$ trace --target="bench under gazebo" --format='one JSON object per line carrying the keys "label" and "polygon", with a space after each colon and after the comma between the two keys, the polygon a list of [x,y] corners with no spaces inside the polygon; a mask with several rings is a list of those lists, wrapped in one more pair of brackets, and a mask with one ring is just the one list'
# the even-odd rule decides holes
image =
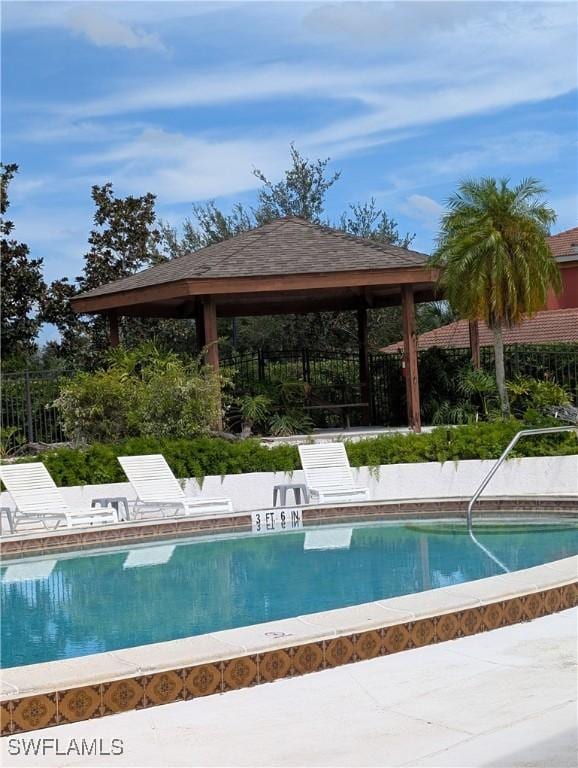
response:
{"label": "bench under gazebo", "polygon": [[425,254],[392,245],[357,237],[295,217],[279,219],[221,242],[160,264],[81,294],[71,300],[76,313],[105,314],[109,320],[111,346],[119,343],[118,320],[121,316],[187,319],[194,318],[199,347],[207,347],[207,360],[215,369],[219,368],[217,318],[314,313],[324,311],[356,311],[358,324],[359,374],[362,400],[369,400],[369,374],[367,331],[367,309],[401,305],[402,309],[408,424],[415,432],[421,429],[415,314],[415,302],[433,301],[437,271],[429,267]]}

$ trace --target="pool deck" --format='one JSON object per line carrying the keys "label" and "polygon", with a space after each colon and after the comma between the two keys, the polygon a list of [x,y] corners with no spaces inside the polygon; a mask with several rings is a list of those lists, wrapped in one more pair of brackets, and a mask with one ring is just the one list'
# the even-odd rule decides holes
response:
{"label": "pool deck", "polygon": [[[322,428],[316,429],[310,434],[303,434],[275,437],[262,438],[261,444],[269,447],[282,444],[292,444],[296,445],[314,442],[321,443],[347,440],[352,442],[379,437],[398,434],[405,435],[415,433],[408,427],[343,427],[341,428]],[[431,433],[436,427],[426,426],[422,428],[422,433]],[[454,428],[455,425],[447,425],[447,428]]]}
{"label": "pool deck", "polygon": [[112,738],[123,739],[124,754],[118,756],[54,757],[53,751],[40,758],[10,756],[9,738],[2,739],[3,766],[95,766],[425,766],[471,768],[498,766],[505,768],[569,768],[575,764],[577,728],[577,691],[575,671],[578,628],[578,608],[523,623],[391,656],[382,657],[302,677],[281,680],[274,685],[234,691],[225,696],[208,697],[25,734],[10,738],[23,740],[31,737],[57,739],[60,751],[68,749],[72,739],[101,739],[105,750]]}

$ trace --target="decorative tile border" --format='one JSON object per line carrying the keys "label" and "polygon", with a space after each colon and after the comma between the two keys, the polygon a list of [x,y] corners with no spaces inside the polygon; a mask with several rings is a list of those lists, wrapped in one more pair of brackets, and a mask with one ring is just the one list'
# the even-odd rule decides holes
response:
{"label": "decorative tile border", "polygon": [[192,666],[166,670],[107,682],[10,699],[1,703],[2,736],[39,729],[226,692],[374,658],[471,635],[530,620],[578,605],[578,580],[555,587],[467,608],[349,634],[304,643]]}
{"label": "decorative tile border", "polygon": [[[193,518],[176,517],[169,519],[147,520],[90,529],[74,530],[64,529],[0,538],[0,556],[14,558],[89,549],[95,549],[154,540],[182,538],[196,536],[226,534],[251,531],[251,515],[246,512],[221,517]],[[353,504],[331,507],[300,507],[305,526],[402,518],[422,517],[464,517],[468,499],[444,499],[376,502],[360,505]],[[490,497],[477,501],[476,514],[493,513],[529,514],[552,513],[574,516],[578,513],[578,500],[566,497],[520,497],[504,499],[495,499]]]}

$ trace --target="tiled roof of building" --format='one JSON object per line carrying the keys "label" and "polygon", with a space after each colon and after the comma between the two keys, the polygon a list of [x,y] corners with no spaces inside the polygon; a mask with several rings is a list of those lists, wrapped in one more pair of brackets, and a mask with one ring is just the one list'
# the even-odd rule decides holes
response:
{"label": "tiled roof of building", "polygon": [[[541,311],[517,326],[509,329],[504,329],[503,336],[505,345],[523,344],[578,343],[578,308]],[[464,348],[469,347],[469,325],[467,320],[460,320],[419,335],[418,340],[418,350],[428,349],[435,346],[445,348]],[[480,346],[490,346],[494,343],[492,331],[483,323],[479,323]],[[395,352],[403,350],[403,342],[398,342],[383,349],[384,352]]]}
{"label": "tiled roof of building", "polygon": [[548,238],[548,242],[553,255],[557,258],[573,256],[578,260],[578,226],[574,228],[561,232]]}
{"label": "tiled roof of building", "polygon": [[84,293],[81,297],[92,297],[173,282],[177,280],[297,275],[301,274],[386,269],[425,266],[428,257],[424,254],[392,245],[352,236],[338,230],[312,223],[297,217],[279,219],[221,242],[158,265]]}

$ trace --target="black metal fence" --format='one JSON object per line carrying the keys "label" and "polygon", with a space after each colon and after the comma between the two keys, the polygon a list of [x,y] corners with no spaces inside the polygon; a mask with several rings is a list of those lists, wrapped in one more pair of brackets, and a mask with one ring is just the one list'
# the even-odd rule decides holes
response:
{"label": "black metal fence", "polygon": [[407,425],[406,396],[405,381],[403,375],[402,361],[404,356],[400,353],[392,353],[388,354],[370,354],[370,393],[371,411],[370,416],[372,425],[389,426],[400,426]]}
{"label": "black metal fence", "polygon": [[304,349],[300,350],[272,352],[263,350],[236,355],[222,361],[222,368],[235,371],[239,382],[273,382],[277,380],[300,380],[316,386],[346,387],[359,385],[359,356],[357,352],[339,351],[319,351]]}
{"label": "black metal fence", "polygon": [[357,352],[341,351],[323,351],[302,349],[291,351],[274,351],[262,350],[236,355],[222,361],[223,371],[232,378],[236,394],[253,393],[262,385],[274,385],[275,383],[297,381],[305,384],[303,405],[309,409],[308,413],[315,425],[321,427],[341,426],[346,419],[358,424],[367,414],[367,407],[349,408],[342,413],[341,409],[345,404],[362,403],[362,397],[359,376],[359,356]]}
{"label": "black metal fence", "polygon": [[[310,412],[317,426],[341,426],[344,415],[330,406],[361,402],[362,396],[359,381],[359,355],[355,352],[298,350],[277,352],[261,351],[238,355],[222,361],[224,372],[231,374],[237,393],[251,392],[257,384],[284,381],[301,381],[308,384],[308,402],[327,405],[326,409],[319,407]],[[57,410],[53,404],[59,393],[61,381],[70,377],[73,371],[36,372],[5,373],[0,377],[1,425],[3,429],[14,429],[27,442],[55,443],[66,440]],[[521,375],[553,380],[567,389],[576,404],[578,400],[578,345],[513,345],[505,348],[506,377],[511,378]],[[370,355],[369,399],[371,424],[397,427],[406,424],[406,398],[401,353]],[[420,383],[424,421],[430,421],[432,405],[445,399],[453,402],[459,398],[455,381],[457,373],[470,362],[469,349],[446,349],[434,348],[419,353]],[[494,348],[484,346],[481,350],[481,364],[485,368],[492,371],[494,363]],[[361,407],[347,410],[352,424],[359,424],[368,413]]]}
{"label": "black metal fence", "polygon": [[[504,348],[506,379],[513,379],[520,376],[551,380],[564,387],[568,392],[574,403],[578,403],[578,344],[562,344],[558,345],[511,345]],[[418,352],[422,418],[425,423],[431,423],[433,415],[441,403],[447,401],[454,406],[462,397],[457,386],[457,377],[460,371],[470,364],[470,348],[434,348]],[[372,361],[372,381],[374,389],[374,424],[394,425],[407,424],[406,413],[406,396],[401,364],[401,354],[375,356]],[[493,374],[495,364],[493,347],[481,347],[480,360],[482,368]],[[382,357],[387,357],[392,359],[384,363]],[[380,399],[379,390],[384,393]]]}
{"label": "black metal fence", "polygon": [[[565,387],[573,398],[574,402],[578,403],[578,344],[565,344],[563,345],[513,345],[505,348],[505,359],[506,377],[510,379],[520,375],[528,376],[539,379],[549,379]],[[494,347],[482,347],[481,352],[481,362],[485,368],[492,369],[494,365]]]}
{"label": "black metal fence", "polygon": [[[297,350],[277,352],[262,351],[242,354],[224,361],[224,368],[234,372],[235,385],[238,392],[250,390],[255,383],[271,383],[277,380],[298,380],[308,383],[315,401],[332,405],[362,400],[359,382],[359,356],[357,352]],[[541,379],[550,379],[567,388],[574,402],[578,402],[578,345],[563,344],[559,345],[514,345],[505,347],[506,377],[510,379],[523,375]],[[369,384],[370,420],[373,425],[398,426],[407,424],[406,395],[401,353],[369,355]],[[419,352],[420,383],[423,421],[429,422],[437,406],[444,401],[455,403],[460,397],[456,384],[456,376],[470,361],[470,348],[445,349],[433,348]],[[329,408],[315,413],[314,420],[318,426],[333,426],[341,422],[341,417]],[[481,366],[489,371],[494,369],[494,347],[482,347],[481,352]],[[360,408],[351,412],[351,423],[359,423],[364,411]]]}
{"label": "black metal fence", "polygon": [[71,377],[72,372],[53,371],[43,372],[23,372],[2,374],[0,378],[1,426],[3,430],[16,430],[19,437],[30,443],[58,443],[66,440],[57,409],[52,405],[59,393],[61,379]]}

